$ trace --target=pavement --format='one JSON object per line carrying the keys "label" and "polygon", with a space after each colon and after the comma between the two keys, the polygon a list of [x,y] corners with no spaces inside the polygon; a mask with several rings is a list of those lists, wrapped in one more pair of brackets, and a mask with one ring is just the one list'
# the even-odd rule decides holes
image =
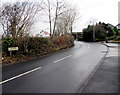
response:
{"label": "pavement", "polygon": [[105,57],[105,58],[99,67],[88,82],[84,86],[79,92],[80,93],[120,93],[120,67],[119,63],[120,55],[119,56],[120,52],[119,45],[117,44],[107,43],[103,43],[108,47],[109,51]]}
{"label": "pavement", "polygon": [[2,75],[2,80],[0,83],[1,86],[2,84],[2,89],[3,93],[76,93],[83,85],[89,77],[94,71],[96,67],[98,67],[99,64],[104,57],[107,51],[107,47],[105,45],[98,43],[87,43],[83,42],[75,41],[75,46],[69,49],[61,51],[48,55],[44,57],[39,58],[29,61],[4,67],[2,68],[3,70],[2,71],[3,77]]}

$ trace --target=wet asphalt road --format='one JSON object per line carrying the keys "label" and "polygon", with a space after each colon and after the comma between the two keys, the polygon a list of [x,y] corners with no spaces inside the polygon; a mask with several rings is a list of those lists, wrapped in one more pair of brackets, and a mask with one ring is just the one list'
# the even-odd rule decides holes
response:
{"label": "wet asphalt road", "polygon": [[44,57],[39,58],[29,61],[18,64],[13,65],[9,66],[3,68],[2,72],[3,76],[3,80],[1,83],[3,91],[3,93],[76,93],[81,87],[87,79],[91,73],[99,63],[104,56],[107,50],[107,47],[101,44],[97,43],[88,43],[75,41],[75,46],[69,49],[58,52],[48,55]]}
{"label": "wet asphalt road", "polygon": [[[108,47],[109,45],[109,53],[108,51],[106,58],[105,56],[104,60],[99,67],[95,73],[84,88],[80,93],[111,93],[113,95],[120,95],[120,71],[119,58],[120,57],[119,53],[120,53],[119,49],[118,45],[119,46],[118,44],[112,44],[112,45],[111,47],[109,42]],[[119,94],[117,94],[118,92]]]}

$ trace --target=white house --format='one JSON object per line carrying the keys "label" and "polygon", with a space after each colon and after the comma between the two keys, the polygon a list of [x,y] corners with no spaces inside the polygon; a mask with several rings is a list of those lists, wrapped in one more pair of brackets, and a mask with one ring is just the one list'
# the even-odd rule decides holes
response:
{"label": "white house", "polygon": [[42,30],[39,35],[38,33],[37,36],[42,37],[50,37],[50,33],[49,33],[46,31]]}

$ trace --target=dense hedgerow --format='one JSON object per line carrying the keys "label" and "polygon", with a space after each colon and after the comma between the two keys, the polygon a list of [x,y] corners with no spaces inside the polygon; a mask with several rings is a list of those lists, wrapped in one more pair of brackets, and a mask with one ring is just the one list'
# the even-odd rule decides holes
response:
{"label": "dense hedgerow", "polygon": [[53,39],[40,37],[28,37],[30,36],[23,37],[19,37],[16,39],[10,38],[12,37],[4,38],[3,37],[2,42],[3,54],[5,56],[9,56],[9,54],[8,47],[12,47],[16,46],[20,49],[17,51],[13,52],[13,54],[17,56],[23,54],[21,55],[33,56],[37,56],[45,54],[58,50],[66,48],[68,48],[74,45],[74,40],[72,36],[70,35],[62,35],[64,36],[60,36]]}

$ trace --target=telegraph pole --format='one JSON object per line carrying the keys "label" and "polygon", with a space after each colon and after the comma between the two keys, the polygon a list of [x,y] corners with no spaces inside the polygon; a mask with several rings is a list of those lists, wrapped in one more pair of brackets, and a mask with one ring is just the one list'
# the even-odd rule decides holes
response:
{"label": "telegraph pole", "polygon": [[93,41],[95,41],[95,27],[93,23]]}
{"label": "telegraph pole", "polygon": [[93,41],[95,41],[95,30],[94,21],[93,24],[90,20],[90,24],[91,22],[93,26]]}

